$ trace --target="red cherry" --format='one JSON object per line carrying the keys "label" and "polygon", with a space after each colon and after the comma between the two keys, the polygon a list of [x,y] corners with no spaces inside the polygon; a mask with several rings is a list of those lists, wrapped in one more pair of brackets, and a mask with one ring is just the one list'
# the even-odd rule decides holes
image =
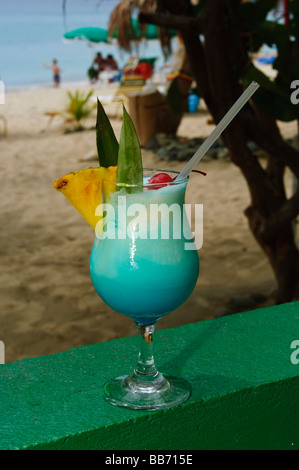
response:
{"label": "red cherry", "polygon": [[[149,180],[148,181],[149,184],[153,184],[156,185],[152,188],[148,188],[150,189],[154,189],[156,190],[167,185],[166,183],[170,183],[174,181],[176,179],[176,175],[174,178],[172,178],[166,173],[159,173],[155,175]],[[206,176],[207,173],[197,170],[192,170],[192,172],[196,172]],[[158,183],[162,183],[163,184],[158,184]]]}
{"label": "red cherry", "polygon": [[[174,181],[173,180],[167,173],[160,173],[155,175],[150,179],[148,181],[149,184],[153,184],[156,185],[152,188],[150,189],[159,189],[167,185],[166,183],[170,183]],[[165,183],[163,184],[156,184],[158,183]]]}

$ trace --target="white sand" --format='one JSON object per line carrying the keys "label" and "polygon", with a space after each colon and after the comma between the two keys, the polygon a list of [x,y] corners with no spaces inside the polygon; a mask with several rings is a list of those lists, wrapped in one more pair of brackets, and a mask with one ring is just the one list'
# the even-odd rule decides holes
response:
{"label": "white sand", "polygon": [[[130,319],[111,310],[95,293],[89,275],[89,257],[94,235],[93,231],[63,196],[54,190],[52,183],[56,178],[69,172],[90,166],[97,166],[97,162],[82,161],[82,157],[96,149],[94,129],[65,135],[62,117],[55,118],[50,128],[46,127],[49,119],[44,113],[53,109],[62,110],[66,101],[66,88],[6,93],[6,104],[0,106],[0,113],[6,117],[8,125],[8,135],[0,140],[1,176],[1,228],[0,315],[1,319],[0,340],[4,341],[6,350],[6,362],[63,351],[78,346],[135,334],[135,326]],[[272,272],[265,256],[252,237],[243,212],[249,203],[247,186],[238,168],[228,161],[220,160],[212,161],[204,160],[199,167],[209,174],[205,177],[193,173],[188,187],[186,202],[204,203],[204,242],[200,253],[201,268],[197,286],[192,295],[184,305],[158,323],[158,328],[166,328],[213,317],[216,309],[222,306],[234,295],[249,295],[255,292],[268,293],[276,286]],[[202,103],[199,114],[184,116],[177,134],[188,137],[206,137],[214,127],[206,124],[209,116]],[[143,150],[143,165],[181,169],[184,163],[160,161],[152,152]],[[296,123],[282,124],[284,136],[291,137],[296,133]],[[118,137],[120,133],[121,120],[113,118],[112,123]],[[97,89],[97,94],[111,94],[112,89]],[[91,128],[95,123],[95,113],[85,126]],[[114,105],[106,111],[115,112],[118,105]]]}

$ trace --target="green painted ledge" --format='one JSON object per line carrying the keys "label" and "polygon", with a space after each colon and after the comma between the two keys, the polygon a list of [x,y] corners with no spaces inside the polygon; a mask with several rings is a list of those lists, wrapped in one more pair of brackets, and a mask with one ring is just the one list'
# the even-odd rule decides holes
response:
{"label": "green painted ledge", "polygon": [[299,365],[291,363],[291,343],[299,338],[299,301],[287,304],[201,322],[176,328],[156,331],[155,354],[158,369],[182,376],[189,380],[193,388],[193,393],[189,401],[178,407],[168,410],[149,412],[122,409],[114,407],[103,400],[102,389],[104,382],[108,379],[131,371],[137,358],[138,337],[125,338],[74,349],[62,353],[20,361],[0,366],[0,449],[77,449],[129,450],[264,449],[299,449]]}

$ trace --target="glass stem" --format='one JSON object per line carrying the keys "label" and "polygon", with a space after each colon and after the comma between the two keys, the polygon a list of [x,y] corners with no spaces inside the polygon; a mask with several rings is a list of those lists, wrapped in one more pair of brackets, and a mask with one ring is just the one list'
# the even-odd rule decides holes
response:
{"label": "glass stem", "polygon": [[137,365],[134,370],[124,381],[125,386],[134,393],[148,393],[150,394],[158,392],[169,385],[165,377],[157,370],[154,362],[153,349],[153,335],[155,327],[155,324],[145,325],[137,324],[137,327],[140,333],[141,338],[141,342]]}
{"label": "glass stem", "polygon": [[137,364],[135,368],[135,374],[140,375],[155,376],[158,372],[155,366],[153,352],[153,335],[155,328],[155,324],[145,325],[137,324],[137,327],[140,333],[141,339],[140,350]]}

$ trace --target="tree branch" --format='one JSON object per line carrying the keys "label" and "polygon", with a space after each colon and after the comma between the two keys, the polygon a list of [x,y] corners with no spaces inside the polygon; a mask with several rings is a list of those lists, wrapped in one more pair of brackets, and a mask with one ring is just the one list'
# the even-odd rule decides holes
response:
{"label": "tree branch", "polygon": [[190,31],[197,32],[199,35],[202,30],[202,20],[185,16],[174,15],[170,15],[163,13],[144,13],[140,12],[138,16],[138,20],[140,23],[153,24],[168,29],[174,29],[180,31]]}
{"label": "tree branch", "polygon": [[[270,154],[274,158],[279,160],[290,168],[297,178],[299,178],[299,152],[294,148],[284,141],[280,134],[276,123],[271,116],[267,116],[260,120],[259,125],[252,120],[248,120],[247,132],[249,137],[264,150]],[[264,124],[269,124],[267,129]]]}
{"label": "tree branch", "polygon": [[208,78],[206,62],[203,46],[197,34],[192,31],[182,31],[182,37],[185,46],[186,52],[194,78],[197,84],[201,96],[204,100],[211,114],[215,118],[216,111],[210,84],[210,80]]}
{"label": "tree branch", "polygon": [[[234,35],[223,28],[223,17],[225,10],[225,3],[220,0],[216,0],[212,3],[208,2],[204,31],[205,39],[205,52],[207,72],[214,102],[217,103],[217,115],[213,117],[218,122],[239,97],[243,90],[240,82],[237,78],[237,72],[234,68],[233,59],[229,57],[229,51],[233,48]],[[259,206],[265,218],[270,216],[277,206],[283,205],[284,199],[268,178],[266,173],[255,156],[247,146],[248,139],[247,128],[248,115],[254,113],[249,111],[252,103],[247,103],[242,110],[233,120],[222,135],[224,141],[231,152],[232,161],[240,168],[248,184],[253,206]]]}
{"label": "tree branch", "polygon": [[269,242],[273,240],[277,235],[281,231],[283,231],[284,227],[295,218],[299,213],[299,191],[298,191],[281,206],[273,216],[265,220],[265,222],[261,225],[259,229],[259,233],[262,238],[264,242]]}

